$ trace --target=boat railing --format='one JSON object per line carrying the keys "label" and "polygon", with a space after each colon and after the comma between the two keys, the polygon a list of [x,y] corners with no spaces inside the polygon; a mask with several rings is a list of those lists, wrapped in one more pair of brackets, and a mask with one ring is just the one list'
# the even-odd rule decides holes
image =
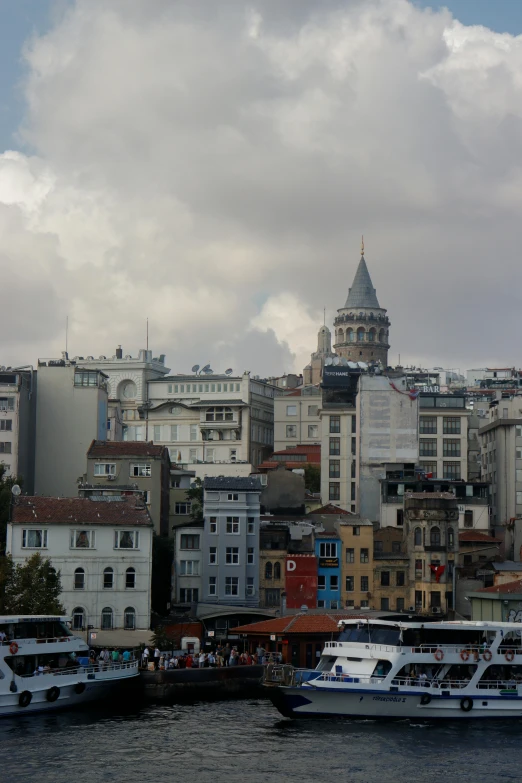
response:
{"label": "boat railing", "polygon": [[59,677],[82,674],[93,674],[102,672],[137,668],[140,661],[136,660],[118,663],[114,662],[104,663],[99,663],[67,667],[59,669],[51,669],[48,671],[36,672],[20,675],[23,678],[29,678],[48,675]]}
{"label": "boat railing", "polygon": [[77,642],[79,641],[79,637],[72,635],[67,635],[67,636],[43,638],[36,637],[28,638],[13,638],[0,641],[0,646],[9,647],[12,643],[16,643],[19,647],[25,644],[53,644],[71,641]]}
{"label": "boat railing", "polygon": [[522,682],[515,680],[480,680],[476,686],[479,689],[483,689],[508,690],[517,691],[518,687],[522,686]]}

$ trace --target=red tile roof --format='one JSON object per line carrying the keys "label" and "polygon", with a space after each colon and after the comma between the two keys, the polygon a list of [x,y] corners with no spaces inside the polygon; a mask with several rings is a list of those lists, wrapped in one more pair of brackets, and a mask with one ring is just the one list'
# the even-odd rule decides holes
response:
{"label": "red tile roof", "polygon": [[321,452],[321,444],[317,445],[297,445],[291,448],[276,451],[272,454],[281,455],[304,454],[311,454],[320,456]]}
{"label": "red tile roof", "polygon": [[155,457],[162,458],[169,450],[164,446],[156,445],[151,442],[119,441],[107,441],[93,440],[87,452],[87,456],[92,458],[121,457]]}
{"label": "red tile roof", "polygon": [[148,511],[141,498],[131,496],[106,498],[105,500],[93,500],[89,498],[62,498],[35,496],[20,496],[15,502],[12,515],[12,524],[48,524],[79,525],[91,526],[95,525],[152,526],[153,524]]}
{"label": "red tile roof", "polygon": [[320,515],[353,516],[354,513],[330,503],[314,510],[310,513],[313,515]]}
{"label": "red tile roof", "polygon": [[459,532],[459,542],[470,542],[497,543],[501,544],[501,540],[479,531],[468,530]]}
{"label": "red tile roof", "polygon": [[339,632],[338,624],[341,619],[366,619],[361,615],[352,615],[329,613],[316,615],[300,614],[290,617],[283,617],[266,620],[247,625],[234,628],[234,632],[252,635],[287,634],[314,634],[319,633],[330,634]]}
{"label": "red tile roof", "polygon": [[476,591],[480,593],[485,593],[506,594],[513,593],[522,594],[522,579],[521,579],[503,584],[496,585],[489,587],[483,588]]}

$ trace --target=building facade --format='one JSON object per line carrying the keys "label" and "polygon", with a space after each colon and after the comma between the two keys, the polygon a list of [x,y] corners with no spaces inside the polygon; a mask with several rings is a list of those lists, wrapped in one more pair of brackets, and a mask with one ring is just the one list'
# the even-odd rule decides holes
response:
{"label": "building facade", "polygon": [[341,575],[342,592],[341,597],[343,607],[349,609],[353,608],[358,609],[368,608],[372,606],[373,586],[373,526],[369,520],[356,516],[344,517],[335,524],[341,543],[342,550],[341,559],[342,568]]}
{"label": "building facade", "polygon": [[373,546],[373,564],[374,570],[373,579],[372,608],[387,611],[412,611],[410,607],[409,559],[406,544],[403,538],[403,530],[391,527],[375,530]]}
{"label": "building facade", "polygon": [[321,390],[316,386],[308,386],[274,397],[274,451],[280,451],[300,445],[321,445],[321,419],[320,415],[321,401]]}
{"label": "building facade", "polygon": [[95,500],[80,498],[57,498],[21,496],[14,503],[12,521],[8,526],[7,549],[15,564],[24,563],[31,555],[38,553],[51,560],[53,567],[61,573],[62,592],[60,599],[76,630],[92,628],[104,630],[123,629],[129,630],[148,629],[150,625],[152,546],[153,523],[143,500],[133,497],[115,497]]}
{"label": "building facade", "polygon": [[419,464],[425,472],[435,478],[466,481],[468,477],[468,422],[471,412],[466,406],[466,397],[462,394],[421,393],[419,399]]}
{"label": "building facade", "polygon": [[203,596],[202,573],[202,556],[203,522],[189,522],[181,526],[176,527],[174,533],[175,538],[174,557],[173,598],[177,604],[197,604]]}
{"label": "building facade", "polygon": [[24,493],[34,494],[35,425],[36,401],[36,375],[32,369],[12,369],[4,370],[0,368],[0,463],[4,466],[6,475],[16,477],[22,480]]}
{"label": "building facade", "polygon": [[337,533],[324,532],[316,532],[315,551],[318,566],[317,583],[317,607],[337,610],[341,608],[341,541]]}
{"label": "building facade", "polygon": [[259,586],[259,534],[261,485],[256,478],[204,478],[204,523],[202,543],[202,586],[205,602],[231,605],[258,606],[260,601]]}

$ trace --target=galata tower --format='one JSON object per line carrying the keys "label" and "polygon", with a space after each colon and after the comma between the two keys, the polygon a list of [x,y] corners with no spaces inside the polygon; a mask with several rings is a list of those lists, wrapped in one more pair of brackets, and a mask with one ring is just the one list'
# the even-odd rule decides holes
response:
{"label": "galata tower", "polygon": [[383,367],[388,366],[389,332],[390,322],[386,314],[386,310],[380,307],[375,289],[373,286],[364,256],[364,240],[361,244],[361,256],[357,270],[344,307],[340,308],[334,322],[335,330],[335,338],[334,349],[338,355],[354,362],[362,361],[367,363],[380,361]]}

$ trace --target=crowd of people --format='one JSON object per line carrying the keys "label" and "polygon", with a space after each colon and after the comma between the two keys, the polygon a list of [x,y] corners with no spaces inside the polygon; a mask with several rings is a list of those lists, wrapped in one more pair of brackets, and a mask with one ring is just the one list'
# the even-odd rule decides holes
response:
{"label": "crowd of people", "polygon": [[246,651],[240,653],[236,647],[227,645],[219,645],[214,649],[207,652],[202,651],[198,653],[185,652],[169,653],[162,652],[157,648],[145,647],[141,659],[141,665],[143,669],[163,670],[168,669],[203,668],[214,668],[230,666],[240,666],[281,662],[281,654],[268,652],[263,648],[258,648],[254,654]]}

